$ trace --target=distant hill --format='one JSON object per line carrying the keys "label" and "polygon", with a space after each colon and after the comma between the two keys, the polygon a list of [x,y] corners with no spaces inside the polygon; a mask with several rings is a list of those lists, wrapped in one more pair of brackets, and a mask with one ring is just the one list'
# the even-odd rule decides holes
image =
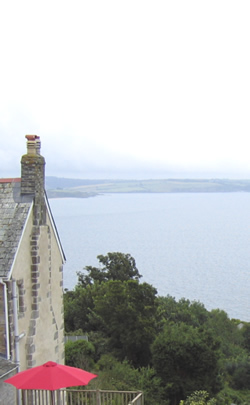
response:
{"label": "distant hill", "polygon": [[106,193],[185,193],[230,192],[250,192],[250,180],[213,179],[180,179],[136,180],[111,180],[99,179],[95,180],[85,179],[74,179],[51,177],[46,177],[46,189],[49,198],[83,198],[97,196],[95,195]]}
{"label": "distant hill", "polygon": [[79,179],[59,178],[57,177],[50,176],[46,177],[46,188],[47,190],[51,189],[64,188],[70,188],[82,186],[86,186],[102,182],[104,182],[107,180],[97,180]]}

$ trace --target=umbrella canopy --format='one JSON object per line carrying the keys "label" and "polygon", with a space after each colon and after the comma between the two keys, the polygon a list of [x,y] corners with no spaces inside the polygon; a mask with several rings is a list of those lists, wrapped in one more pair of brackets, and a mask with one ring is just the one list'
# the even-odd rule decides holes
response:
{"label": "umbrella canopy", "polygon": [[11,384],[19,389],[44,390],[55,390],[68,387],[75,386],[87,385],[91,379],[92,379],[98,376],[78,368],[62,365],[50,361],[42,365],[20,372],[6,380],[4,382]]}

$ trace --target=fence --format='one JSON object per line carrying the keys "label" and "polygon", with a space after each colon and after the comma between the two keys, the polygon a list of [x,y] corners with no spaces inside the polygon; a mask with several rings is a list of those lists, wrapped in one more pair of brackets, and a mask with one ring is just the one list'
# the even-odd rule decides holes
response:
{"label": "fence", "polygon": [[22,390],[22,405],[144,405],[144,397],[142,392],[136,391],[119,391],[97,390],[68,390],[63,390],[52,391],[34,390]]}
{"label": "fence", "polygon": [[71,335],[73,336],[69,335],[65,335],[64,337],[64,341],[65,343],[69,341],[73,341],[74,342],[80,340],[84,340],[88,341],[88,336],[86,335],[79,336]]}

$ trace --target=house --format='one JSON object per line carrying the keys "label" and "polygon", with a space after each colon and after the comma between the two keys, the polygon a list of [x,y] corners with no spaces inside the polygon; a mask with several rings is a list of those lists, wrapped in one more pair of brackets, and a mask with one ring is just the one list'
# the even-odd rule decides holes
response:
{"label": "house", "polygon": [[44,363],[49,360],[64,364],[64,331],[63,308],[63,266],[65,258],[58,234],[44,189],[45,179],[45,160],[40,154],[40,138],[36,135],[26,135],[27,143],[27,152],[21,159],[21,178],[0,179],[0,371],[2,362],[9,362],[12,372],[15,365],[21,371]]}

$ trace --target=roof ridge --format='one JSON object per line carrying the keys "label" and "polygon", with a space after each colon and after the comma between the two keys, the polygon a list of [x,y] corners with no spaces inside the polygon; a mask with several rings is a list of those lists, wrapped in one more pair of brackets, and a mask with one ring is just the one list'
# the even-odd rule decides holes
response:
{"label": "roof ridge", "polygon": [[0,178],[0,183],[12,183],[21,182],[21,178]]}

